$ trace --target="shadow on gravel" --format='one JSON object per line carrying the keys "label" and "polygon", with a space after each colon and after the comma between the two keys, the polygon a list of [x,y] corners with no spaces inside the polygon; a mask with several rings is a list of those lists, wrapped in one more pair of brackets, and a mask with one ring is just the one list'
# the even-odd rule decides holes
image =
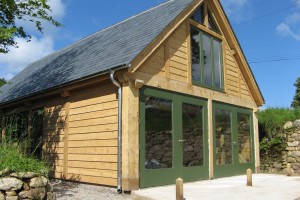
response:
{"label": "shadow on gravel", "polygon": [[77,192],[76,188],[78,188],[78,183],[72,182],[68,182],[60,180],[52,180],[52,184],[54,189],[54,191],[56,194],[57,199],[67,198],[68,199],[73,199],[73,197],[75,197]]}

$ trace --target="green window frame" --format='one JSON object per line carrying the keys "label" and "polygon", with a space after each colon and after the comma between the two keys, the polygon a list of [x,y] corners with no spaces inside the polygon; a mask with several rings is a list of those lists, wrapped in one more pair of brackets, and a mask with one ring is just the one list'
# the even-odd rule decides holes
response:
{"label": "green window frame", "polygon": [[[208,34],[202,30],[193,26],[190,27],[191,31],[191,64],[192,84],[223,92],[224,92],[224,77],[223,60],[222,41]],[[205,53],[205,49],[208,49],[208,53],[209,54]]]}

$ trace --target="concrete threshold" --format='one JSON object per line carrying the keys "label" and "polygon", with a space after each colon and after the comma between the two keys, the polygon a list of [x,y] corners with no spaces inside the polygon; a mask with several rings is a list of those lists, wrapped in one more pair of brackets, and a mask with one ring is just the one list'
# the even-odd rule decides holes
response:
{"label": "concrete threshold", "polygon": [[[243,200],[291,200],[300,200],[300,177],[294,176],[290,177],[282,175],[258,174],[253,174],[253,186],[246,186],[247,180],[246,175],[218,179],[187,183],[184,183],[184,198],[187,200]],[[158,200],[176,200],[176,195],[175,184],[173,185],[142,189],[141,190],[133,191],[133,194],[147,199]]]}

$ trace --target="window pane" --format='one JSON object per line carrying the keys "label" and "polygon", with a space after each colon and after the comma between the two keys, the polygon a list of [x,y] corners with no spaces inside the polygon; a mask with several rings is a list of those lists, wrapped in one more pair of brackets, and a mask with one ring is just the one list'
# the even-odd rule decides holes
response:
{"label": "window pane", "polygon": [[220,88],[222,87],[222,78],[221,71],[222,73],[221,66],[222,68],[221,60],[222,62],[221,53],[221,43],[219,41],[215,40],[213,40],[214,56],[214,75],[215,87]]}
{"label": "window pane", "polygon": [[21,113],[16,113],[6,116],[6,123],[5,128],[6,126],[6,132],[5,137],[14,142],[19,142],[27,138],[28,134],[28,112],[19,112]]}
{"label": "window pane", "polygon": [[232,138],[231,117],[231,112],[226,110],[218,109],[215,112],[215,119],[216,149],[216,164],[219,165],[231,164],[232,162]]}
{"label": "window pane", "polygon": [[237,116],[237,122],[238,138],[239,156],[239,162],[242,163],[249,163],[251,160],[251,142],[250,115],[246,114],[238,113]]}
{"label": "window pane", "polygon": [[204,71],[204,84],[208,85],[212,85],[212,68],[211,51],[211,41],[209,36],[203,35],[203,53]]}
{"label": "window pane", "polygon": [[145,169],[172,168],[172,143],[173,145],[172,138],[172,101],[153,97],[145,97],[145,124],[146,128],[145,133]]}
{"label": "window pane", "polygon": [[208,11],[208,25],[209,29],[210,29],[218,33],[220,33],[219,29],[215,21],[215,20],[212,15],[210,11]]}
{"label": "window pane", "polygon": [[191,19],[195,20],[196,21],[201,24],[205,23],[204,22],[204,8],[203,3],[195,12],[192,16]]}
{"label": "window pane", "polygon": [[42,158],[42,154],[43,136],[43,129],[44,113],[44,109],[42,108],[43,109],[38,109],[33,111],[32,114],[32,130],[31,135],[32,139],[31,144],[31,154],[35,156],[37,158]]}
{"label": "window pane", "polygon": [[197,30],[193,28],[191,28],[191,43],[192,61],[192,77],[193,81],[201,82],[201,72],[200,55],[200,32]]}
{"label": "window pane", "polygon": [[202,113],[203,111],[203,107],[194,105],[187,104],[183,104],[182,110],[183,130],[183,165],[184,167],[195,166],[203,166],[204,162],[203,137],[203,117]]}

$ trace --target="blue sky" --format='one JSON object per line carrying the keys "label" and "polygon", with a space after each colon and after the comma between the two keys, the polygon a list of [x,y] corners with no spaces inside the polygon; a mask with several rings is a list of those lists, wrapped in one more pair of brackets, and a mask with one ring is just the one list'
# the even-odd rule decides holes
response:
{"label": "blue sky", "polygon": [[[254,74],[264,96],[266,101],[265,107],[271,107],[280,106],[289,107],[295,91],[293,84],[298,76],[300,78],[300,0],[221,0],[223,5]],[[17,49],[11,49],[11,53],[4,55],[0,55],[0,77],[11,78],[30,63],[66,46],[80,39],[127,18],[159,4],[165,2],[165,0],[132,0],[128,1],[120,0],[109,1],[99,0],[49,0],[54,18],[63,23],[64,27],[60,28],[56,28],[45,22],[44,35],[37,32],[32,25],[20,22],[32,35],[32,41],[28,43],[21,39],[17,39],[21,47]]]}

